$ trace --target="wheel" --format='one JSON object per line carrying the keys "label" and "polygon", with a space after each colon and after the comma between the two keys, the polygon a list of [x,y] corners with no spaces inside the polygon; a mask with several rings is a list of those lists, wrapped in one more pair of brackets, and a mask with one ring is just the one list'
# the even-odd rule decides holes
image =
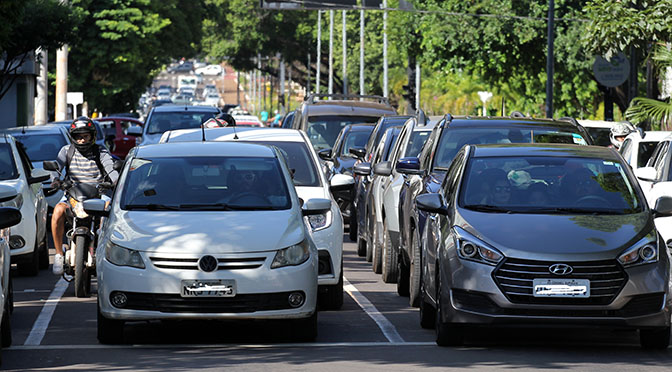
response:
{"label": "wheel", "polygon": [[350,207],[349,229],[349,237],[352,242],[354,242],[358,241],[358,223],[356,213],[356,209],[352,203],[350,203],[349,209]]}
{"label": "wheel", "polygon": [[370,223],[367,222],[368,234],[368,239],[366,246],[366,254],[365,254],[367,262],[372,262],[373,258],[373,250],[375,243],[375,233],[371,228]]}
{"label": "wheel", "polygon": [[12,342],[12,338],[10,318],[10,310],[9,301],[6,301],[3,308],[2,320],[0,324],[0,345],[4,348],[11,346]]}
{"label": "wheel", "polygon": [[670,343],[670,335],[671,329],[668,325],[668,327],[664,327],[655,329],[640,329],[640,344],[642,348],[647,349],[667,349]]}
{"label": "wheel", "polygon": [[33,252],[28,255],[28,259],[17,264],[20,275],[25,276],[37,276],[39,271],[40,265],[39,261],[40,257],[40,253],[39,251],[37,241],[36,243]]}
{"label": "wheel", "polygon": [[397,259],[397,278],[396,282],[397,286],[397,292],[399,296],[405,297],[409,296],[409,269],[404,260],[400,255],[402,254],[400,252]]}
{"label": "wheel", "polygon": [[397,278],[397,271],[398,267],[397,263],[398,255],[392,244],[390,235],[387,224],[387,220],[383,220],[382,259],[382,280],[386,283],[395,283]]}
{"label": "wheel", "polygon": [[88,278],[90,282],[90,276],[87,268],[86,267],[86,262],[88,250],[88,240],[83,236],[76,236],[75,241],[75,268],[74,272],[75,292],[76,297],[80,298],[89,296],[86,283]]}
{"label": "wheel", "polygon": [[97,320],[97,337],[100,343],[105,344],[118,344],[122,343],[123,339],[123,331],[124,321],[120,320],[110,319],[106,318],[101,314],[100,310],[100,306],[98,303]]}
{"label": "wheel", "polygon": [[464,332],[463,328],[457,325],[443,322],[442,309],[442,301],[441,282],[439,274],[437,272],[437,291],[436,298],[437,304],[435,313],[436,313],[435,323],[436,343],[440,346],[461,346],[464,342]]}
{"label": "wheel", "polygon": [[40,245],[39,254],[39,269],[41,270],[45,270],[49,268],[49,252],[47,242],[46,233]]}
{"label": "wheel", "polygon": [[367,252],[367,243],[365,240],[360,237],[358,237],[357,240],[357,253],[359,257],[365,257]]}
{"label": "wheel", "polygon": [[409,246],[411,250],[411,260],[409,270],[409,304],[413,307],[419,307],[420,291],[421,267],[422,262],[421,261],[420,244],[417,229],[413,229]]}
{"label": "wheel", "polygon": [[382,235],[377,223],[374,222],[374,236],[372,240],[372,268],[373,272],[377,274],[381,274],[382,270],[382,252],[381,235]]}
{"label": "wheel", "polygon": [[302,319],[292,320],[291,328],[290,333],[293,341],[305,342],[309,342],[314,341],[317,336],[317,310],[310,317]]}
{"label": "wheel", "polygon": [[431,304],[427,302],[426,297],[427,297],[425,289],[424,281],[421,281],[420,295],[419,308],[420,324],[422,328],[429,329],[434,328],[436,319],[436,310]]}
{"label": "wheel", "polygon": [[343,270],[341,264],[341,269],[340,278],[338,283],[334,285],[326,285],[326,293],[322,294],[320,303],[321,307],[327,310],[338,310],[342,307],[343,303]]}

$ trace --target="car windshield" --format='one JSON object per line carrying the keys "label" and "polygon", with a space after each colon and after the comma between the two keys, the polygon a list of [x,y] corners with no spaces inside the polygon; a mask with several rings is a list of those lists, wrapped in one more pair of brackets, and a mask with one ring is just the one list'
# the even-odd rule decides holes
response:
{"label": "car windshield", "polygon": [[220,156],[198,157],[183,156],[179,157],[134,158],[129,167],[122,193],[121,208],[125,210],[275,210],[290,209],[291,199],[286,182],[277,159],[270,157],[226,157]]}
{"label": "car windshield", "polygon": [[148,122],[147,134],[159,134],[171,130],[195,128],[199,128],[201,124],[211,118],[215,117],[216,112],[202,112],[186,111],[184,112],[156,112],[152,114],[149,123]]}
{"label": "car windshield", "polygon": [[364,131],[351,131],[347,134],[341,151],[341,155],[352,156],[349,151],[352,148],[364,148],[371,134],[373,127],[370,127],[370,130]]}
{"label": "car windshield", "polygon": [[633,184],[626,174],[624,165],[617,161],[595,158],[530,156],[532,157],[494,157],[472,158],[465,172],[459,195],[459,203],[461,207],[477,211],[558,214],[576,213],[629,214],[641,212],[643,205]]}
{"label": "car windshield", "polygon": [[374,123],[380,118],[375,116],[312,116],[308,118],[308,126],[305,131],[308,135],[315,150],[318,151],[322,149],[332,148],[341,130],[347,125],[361,123]]}
{"label": "car windshield", "polygon": [[59,133],[52,134],[28,134],[24,135],[16,134],[12,134],[16,139],[23,144],[30,160],[34,162],[49,160],[56,160],[58,154],[61,148],[67,144],[65,138]]}
{"label": "car windshield", "polygon": [[11,146],[7,143],[0,143],[0,180],[5,180],[16,179],[18,176],[18,171],[17,171],[12,153]]}
{"label": "car windshield", "polygon": [[583,127],[586,129],[593,140],[593,144],[601,146],[608,146],[611,144],[609,136],[610,134],[610,128],[590,127]]}
{"label": "car windshield", "polygon": [[408,143],[404,157],[418,157],[421,151],[431,132],[426,130],[421,131],[415,131],[412,133]]}
{"label": "car windshield", "polygon": [[269,141],[267,142],[257,142],[263,144],[277,146],[285,157],[288,167],[294,172],[293,177],[294,186],[312,186],[310,187],[320,186],[320,181],[316,167],[310,156],[309,149],[304,142]]}
{"label": "car windshield", "polygon": [[567,131],[562,131],[555,128],[542,127],[538,128],[522,127],[480,127],[475,127],[450,128],[444,131],[441,137],[434,160],[433,167],[447,169],[457,152],[466,144],[492,144],[515,143],[558,143],[587,145],[587,142],[579,133]]}

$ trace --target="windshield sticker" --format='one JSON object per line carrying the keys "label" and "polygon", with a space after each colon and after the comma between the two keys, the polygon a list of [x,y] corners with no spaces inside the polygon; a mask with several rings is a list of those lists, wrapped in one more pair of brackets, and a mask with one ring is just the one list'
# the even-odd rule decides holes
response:
{"label": "windshield sticker", "polygon": [[603,164],[609,166],[614,166],[614,163],[610,161],[603,161]]}

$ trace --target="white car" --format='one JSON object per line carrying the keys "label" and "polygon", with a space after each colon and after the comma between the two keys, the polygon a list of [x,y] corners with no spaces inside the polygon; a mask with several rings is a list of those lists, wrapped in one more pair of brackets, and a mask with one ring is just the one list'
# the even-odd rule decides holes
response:
{"label": "white car", "polygon": [[216,93],[209,93],[205,98],[203,102],[203,104],[216,107],[219,105],[220,99],[221,98],[219,94],[215,92]]}
{"label": "white car", "polygon": [[[348,175],[335,175],[329,182],[321,171],[319,159],[304,132],[291,129],[258,129],[231,127],[204,130],[207,141],[233,141],[236,136],[238,141],[253,142],[278,147],[285,157],[289,167],[293,172],[293,182],[299,197],[303,200],[314,198],[329,199],[331,204],[330,211],[322,215],[316,215],[309,218],[313,236],[319,252],[319,277],[318,281],[320,293],[319,304],[326,309],[340,309],[343,303],[343,272],[342,268],[343,222],[339,207],[331,194],[331,190],[351,188],[354,183],[353,177]],[[165,133],[159,143],[191,141],[201,141],[204,133],[200,130],[179,130]]]}
{"label": "white car", "polygon": [[318,252],[305,216],[329,213],[330,199],[311,199],[301,202],[292,183],[291,173],[280,151],[273,147],[247,143],[217,142],[193,142],[161,144],[133,148],[127,158],[110,209],[101,199],[87,200],[83,206],[88,213],[110,216],[103,227],[96,253],[98,284],[98,339],[103,343],[122,342],[124,322],[154,319],[285,319],[292,322],[292,332],[296,339],[313,340],[317,332],[317,292]]}
{"label": "white car", "polygon": [[[21,219],[21,214],[16,208],[0,207],[0,303],[1,307],[0,314],[0,343],[1,347],[9,347],[12,342],[11,325],[9,316],[13,309],[13,304],[12,281],[10,271],[10,250],[8,242],[9,240],[9,227],[19,223]],[[15,188],[0,185],[0,202],[5,202],[15,198],[17,195]]]}
{"label": "white car", "polygon": [[224,70],[223,69],[221,65],[213,64],[198,68],[195,70],[195,74],[213,76],[222,75]]}
{"label": "white car", "polygon": [[22,275],[34,276],[38,274],[39,269],[46,269],[49,265],[49,257],[47,245],[47,232],[46,228],[47,214],[47,203],[42,190],[42,182],[49,180],[52,174],[42,169],[34,169],[25,151],[22,146],[17,146],[17,142],[12,136],[4,134],[0,139],[0,185],[9,186],[15,189],[17,197],[0,205],[14,207],[21,211],[22,219],[20,223],[12,227],[9,240],[11,251],[12,263],[17,263],[19,271]]}
{"label": "white car", "polygon": [[619,150],[619,152],[630,165],[634,169],[644,167],[647,163],[658,143],[668,136],[672,134],[672,131],[648,131],[644,132],[636,131],[631,133],[626,137]]}

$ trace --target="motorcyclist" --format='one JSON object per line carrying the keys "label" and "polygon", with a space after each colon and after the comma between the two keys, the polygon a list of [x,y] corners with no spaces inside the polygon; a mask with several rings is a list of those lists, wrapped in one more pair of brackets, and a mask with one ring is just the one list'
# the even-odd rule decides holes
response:
{"label": "motorcyclist", "polygon": [[617,123],[611,127],[609,137],[612,144],[610,147],[614,148],[615,150],[619,150],[621,145],[624,141],[627,135],[635,131],[635,129],[630,125],[626,123]]}
{"label": "motorcyclist", "polygon": [[[80,116],[72,122],[68,131],[73,144],[63,146],[58,154],[57,159],[61,173],[65,168],[64,180],[57,178],[52,182],[52,187],[59,187],[64,182],[83,183],[99,185],[103,182],[116,183],[119,175],[114,168],[114,161],[107,149],[99,146],[95,143],[96,135],[96,129],[92,120],[85,116]],[[51,224],[52,236],[56,253],[54,258],[53,273],[60,276],[63,272],[64,251],[67,246],[63,241],[64,227],[66,212],[70,207],[64,194],[63,198],[58,202],[53,211]],[[109,196],[103,194],[100,198],[109,201]],[[73,145],[75,150],[70,150]]]}

